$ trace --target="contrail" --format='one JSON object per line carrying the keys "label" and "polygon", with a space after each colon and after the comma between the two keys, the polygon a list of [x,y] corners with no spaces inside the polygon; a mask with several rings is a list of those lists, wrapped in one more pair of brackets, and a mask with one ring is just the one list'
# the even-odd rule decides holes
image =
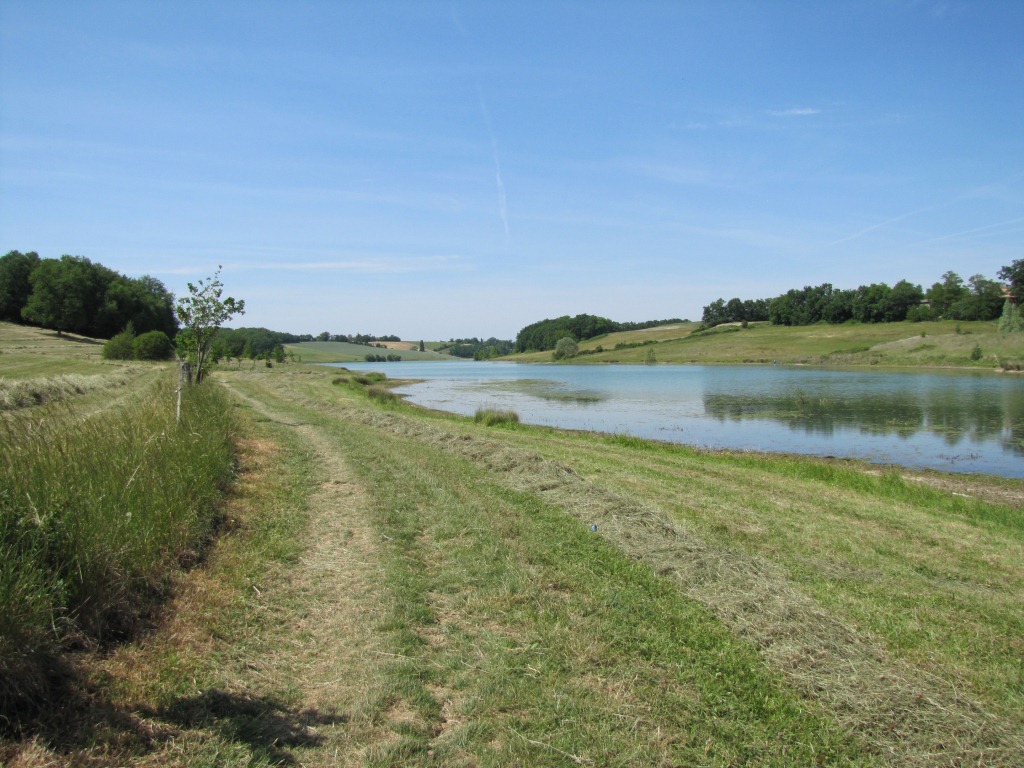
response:
{"label": "contrail", "polygon": [[501,168],[495,136],[492,128],[488,110],[482,94],[482,90],[478,84],[477,89],[480,106],[491,143],[492,151],[495,167],[495,177],[498,195],[499,213],[503,224],[506,241],[510,234],[508,220],[507,197],[501,173]]}
{"label": "contrail", "polygon": [[934,205],[915,210],[907,213],[896,216],[868,227],[848,236],[842,238],[827,244],[826,247],[831,247],[858,239],[874,231],[881,229],[899,221],[903,220],[921,213],[932,210],[940,206]]}
{"label": "contrail", "polygon": [[[968,235],[982,233],[990,233],[994,230],[999,230],[1014,224],[1024,221],[1024,217],[1017,217],[1008,220],[949,234],[935,237],[925,241],[925,243],[933,243],[961,237]],[[994,234],[1004,234],[998,231]]]}

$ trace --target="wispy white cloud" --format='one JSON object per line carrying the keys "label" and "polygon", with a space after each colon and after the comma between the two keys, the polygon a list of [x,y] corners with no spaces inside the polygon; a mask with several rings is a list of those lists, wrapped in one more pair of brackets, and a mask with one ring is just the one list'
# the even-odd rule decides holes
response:
{"label": "wispy white cloud", "polygon": [[440,256],[412,257],[394,256],[350,258],[299,262],[279,261],[270,261],[235,265],[237,270],[253,269],[310,272],[345,272],[361,274],[401,274],[419,272],[450,271],[470,268],[458,255],[444,255]]}
{"label": "wispy white cloud", "polygon": [[[239,259],[236,253],[231,257],[222,259],[226,271],[235,274],[254,271],[271,271],[315,273],[334,272],[367,275],[391,275],[415,273],[454,271],[468,271],[473,267],[460,255],[416,256],[390,255],[386,256],[358,256],[301,261],[275,260],[249,260]],[[197,275],[197,270],[194,265],[189,267],[172,267],[149,270],[150,275]]]}
{"label": "wispy white cloud", "polygon": [[800,116],[810,116],[820,114],[821,110],[816,108],[808,107],[797,107],[783,110],[769,110],[768,114],[777,117]]}
{"label": "wispy white cloud", "polygon": [[621,170],[672,184],[722,188],[727,188],[731,185],[721,172],[716,172],[703,168],[645,159],[627,159],[614,164],[616,168]]}

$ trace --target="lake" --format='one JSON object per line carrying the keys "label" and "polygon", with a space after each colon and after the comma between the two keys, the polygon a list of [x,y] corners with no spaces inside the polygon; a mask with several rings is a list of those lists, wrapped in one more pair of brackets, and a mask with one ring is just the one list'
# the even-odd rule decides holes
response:
{"label": "lake", "polygon": [[905,372],[824,370],[785,366],[664,366],[538,365],[468,362],[349,363],[337,366],[362,371],[380,371],[392,378],[423,380],[396,390],[414,404],[471,416],[480,408],[513,409],[525,423],[630,435],[702,447],[770,451],[841,457],[956,472],[978,472],[1017,478],[1024,477],[1024,380],[1017,376],[982,372]]}

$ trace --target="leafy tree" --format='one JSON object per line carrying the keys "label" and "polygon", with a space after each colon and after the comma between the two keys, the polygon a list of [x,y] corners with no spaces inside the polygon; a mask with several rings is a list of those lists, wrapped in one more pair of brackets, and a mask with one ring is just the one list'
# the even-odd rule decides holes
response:
{"label": "leafy tree", "polygon": [[200,383],[205,376],[210,347],[221,325],[236,314],[244,314],[244,301],[229,297],[223,298],[223,285],[220,280],[221,266],[210,278],[198,281],[198,286],[188,282],[188,295],[179,299],[174,310],[182,326],[176,340],[179,357],[191,364],[196,383]]}
{"label": "leafy tree", "polygon": [[1009,283],[1009,288],[1019,306],[1024,300],[1024,258],[1013,261],[1010,265],[1002,267],[998,272],[998,276]]}
{"label": "leafy tree", "polygon": [[554,360],[570,359],[576,357],[578,353],[578,343],[571,337],[565,337],[557,341],[553,355]]}
{"label": "leafy tree", "polygon": [[30,275],[39,262],[39,255],[33,251],[25,254],[18,251],[11,251],[0,259],[0,320],[22,323],[22,310],[28,302],[31,291]]}
{"label": "leafy tree", "polygon": [[726,303],[724,299],[720,298],[712,302],[708,305],[703,307],[702,318],[702,323],[707,326],[711,327],[728,321],[728,312],[726,308]]}
{"label": "leafy tree", "polygon": [[942,282],[937,282],[929,288],[925,297],[937,318],[947,318],[952,308],[965,296],[966,290],[962,279],[956,272],[948,271],[942,275]]}
{"label": "leafy tree", "polygon": [[87,258],[66,255],[58,259],[41,259],[29,277],[32,289],[28,302],[22,310],[22,316],[26,321],[57,330],[59,335],[65,332],[89,333],[91,321],[96,317],[107,284],[114,273],[107,269],[97,270]]}
{"label": "leafy tree", "polygon": [[852,303],[852,318],[863,323],[872,323],[885,322],[889,313],[891,288],[885,282],[866,286],[861,286],[855,291]]}
{"label": "leafy tree", "polygon": [[919,306],[925,297],[920,286],[914,285],[905,280],[901,280],[892,287],[888,299],[888,306],[886,314],[886,322],[897,322],[905,320],[910,309]]}
{"label": "leafy tree", "polygon": [[94,335],[106,337],[115,329],[124,327],[128,322],[132,323],[137,333],[142,334],[156,329],[171,337],[178,331],[174,313],[174,297],[158,279],[148,276],[130,278],[114,273],[108,282],[98,314],[92,323]]}
{"label": "leafy tree", "polygon": [[970,287],[956,304],[951,307],[950,313],[953,318],[960,320],[993,320],[999,317],[1002,309],[1003,301],[1002,288],[997,282],[987,279],[983,275],[977,274],[968,279]]}

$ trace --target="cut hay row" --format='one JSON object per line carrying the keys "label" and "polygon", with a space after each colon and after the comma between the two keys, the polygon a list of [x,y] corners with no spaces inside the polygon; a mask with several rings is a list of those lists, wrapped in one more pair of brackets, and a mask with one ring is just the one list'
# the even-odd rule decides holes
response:
{"label": "cut hay row", "polygon": [[11,380],[0,378],[0,411],[18,409],[57,402],[96,391],[123,387],[134,377],[125,371],[119,373],[89,375],[67,374],[18,380]]}
{"label": "cut hay row", "polygon": [[761,558],[710,544],[685,524],[648,505],[589,483],[567,467],[496,441],[451,432],[395,414],[354,411],[348,418],[362,418],[376,427],[443,448],[501,475],[516,489],[540,494],[597,531],[631,556],[650,564],[658,573],[675,579],[687,596],[706,605],[732,629],[758,647],[764,658],[806,696],[822,703],[846,732],[863,734],[879,751],[910,766],[937,752],[969,764],[1024,754],[1024,735],[1017,725],[994,716],[952,682],[891,657],[879,639],[844,624],[795,587],[777,567]]}

